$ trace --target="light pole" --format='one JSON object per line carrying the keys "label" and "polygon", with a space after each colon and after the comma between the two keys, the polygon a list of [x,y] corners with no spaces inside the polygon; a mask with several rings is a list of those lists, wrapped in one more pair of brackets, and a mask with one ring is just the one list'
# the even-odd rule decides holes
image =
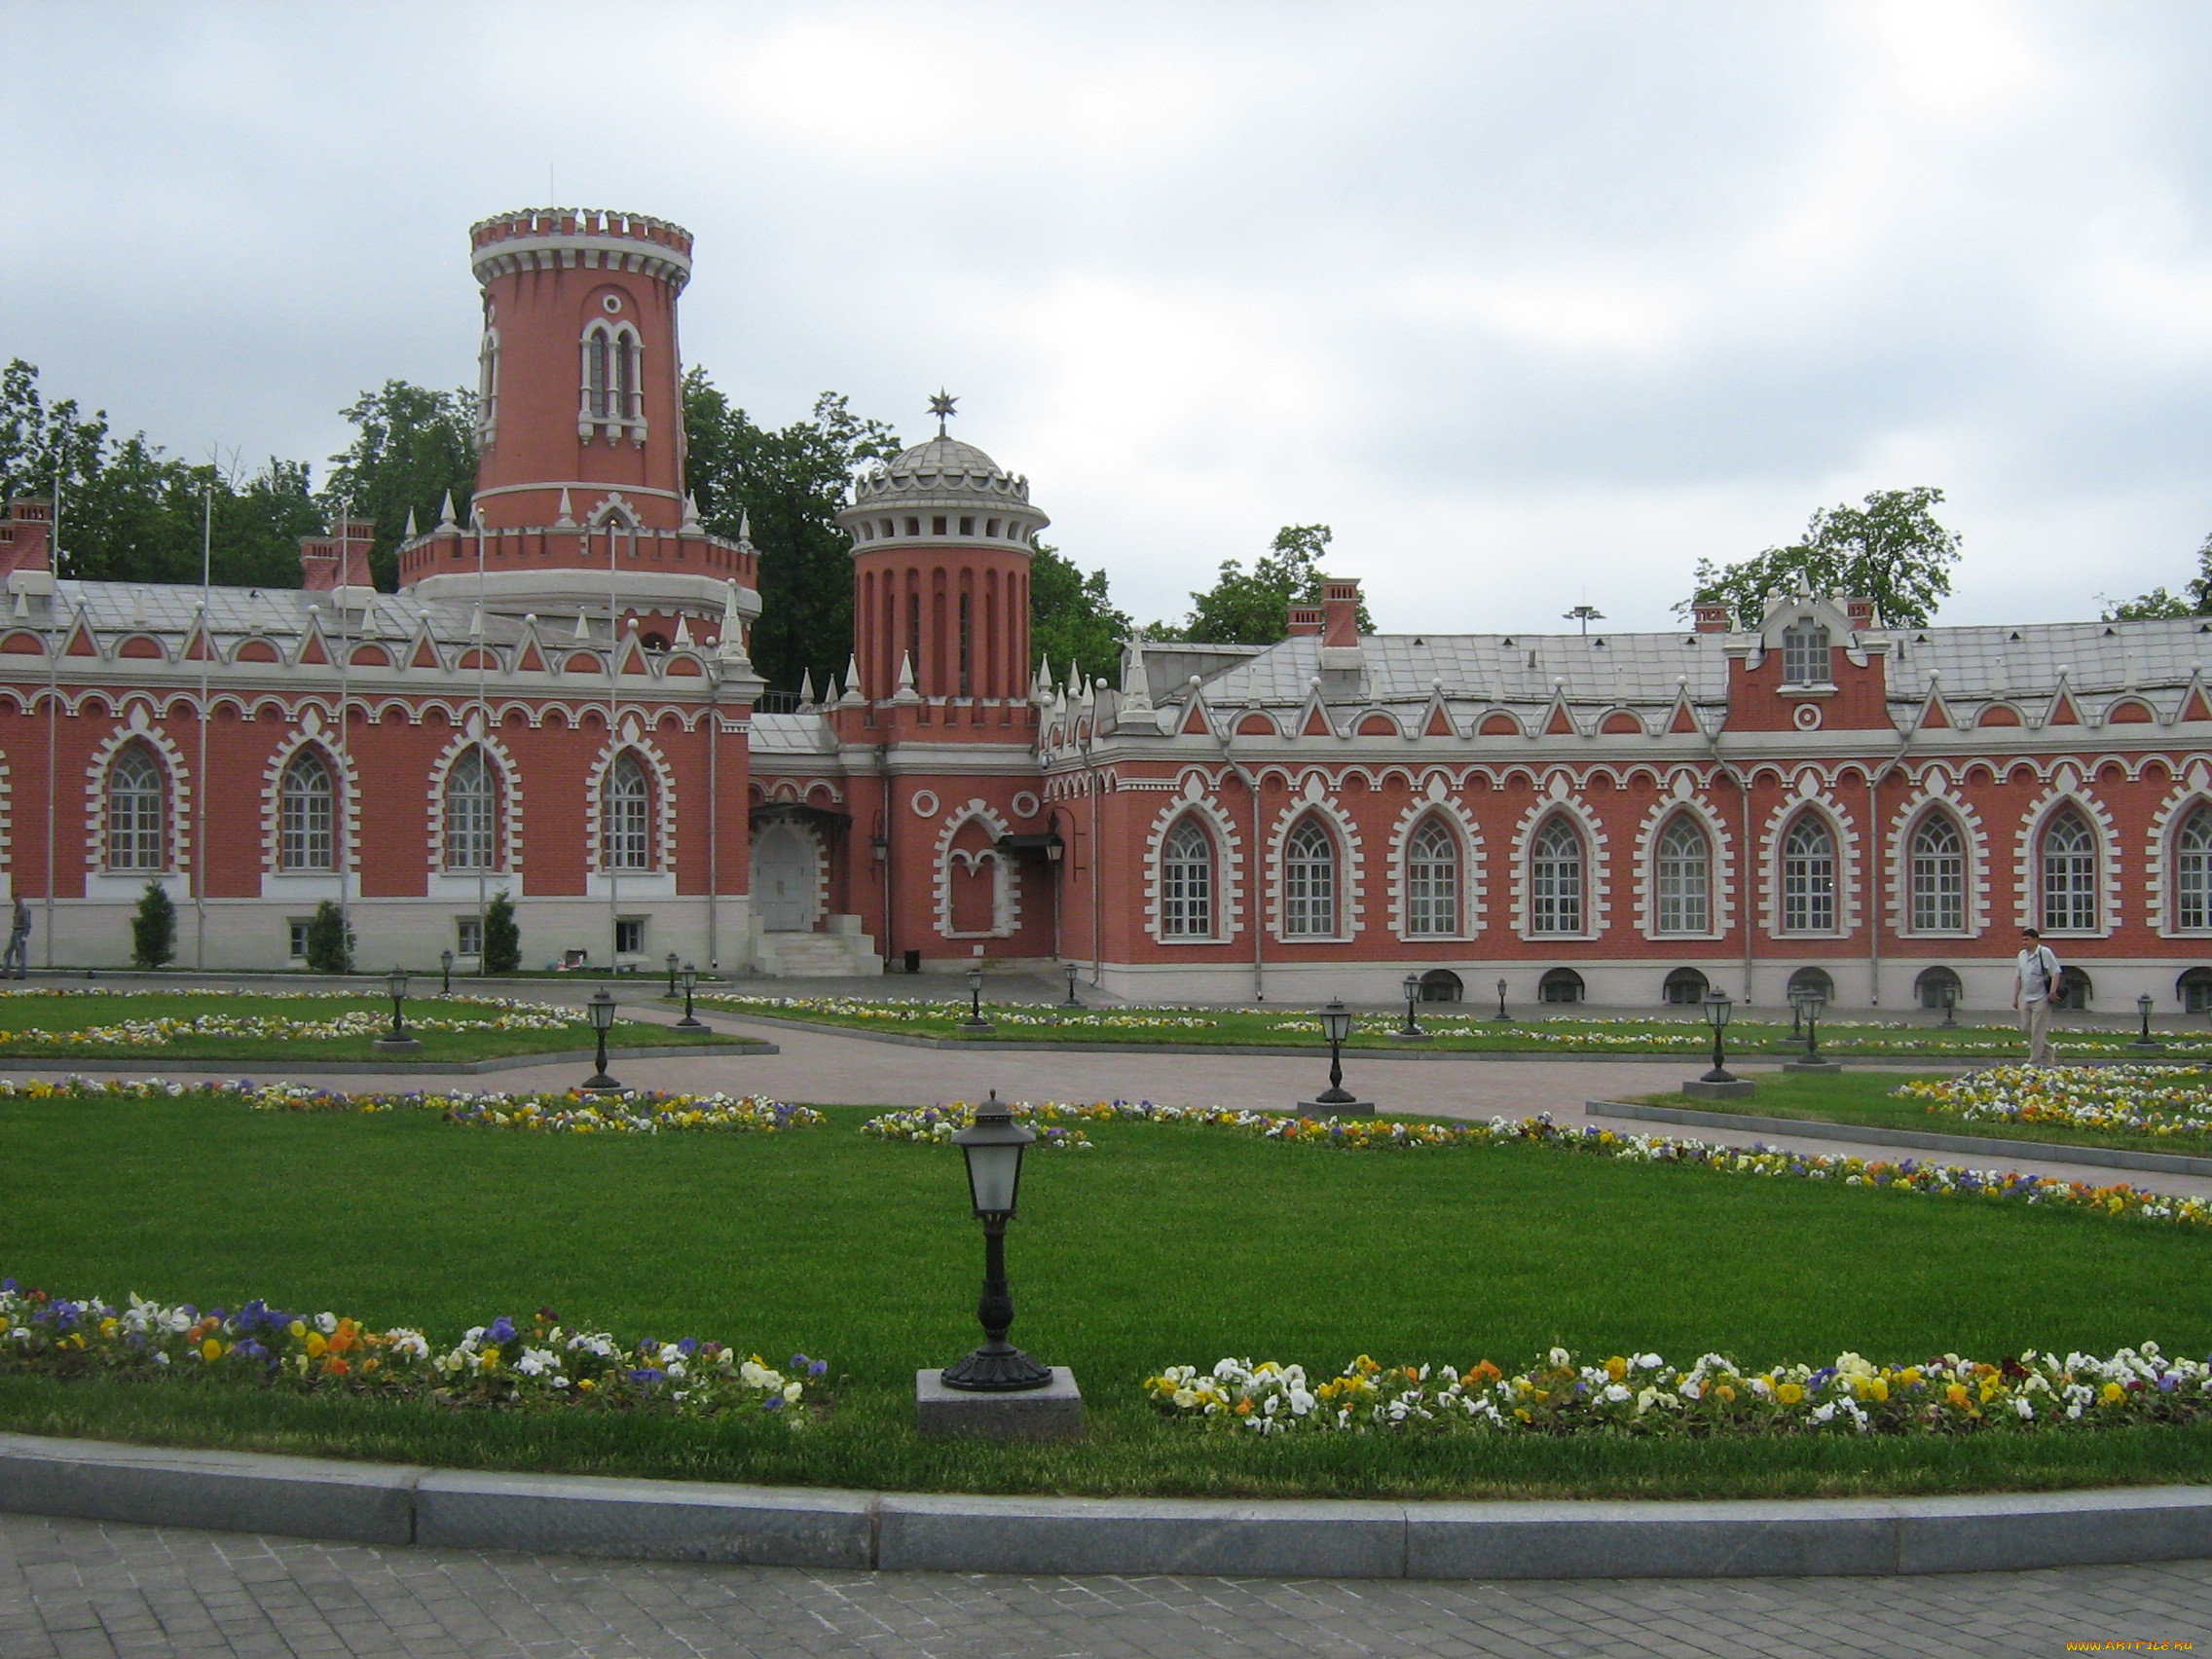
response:
{"label": "light pole", "polygon": [[693,1010],[693,993],[697,978],[697,971],[694,965],[686,964],[680,971],[679,977],[684,997],[684,1010],[682,1018],[676,1023],[676,1029],[692,1030],[705,1030],[710,1028],[696,1018]]}
{"label": "light pole", "polygon": [[1081,1006],[1077,993],[1080,967],[1075,961],[1069,961],[1063,964],[1066,982],[1065,1006],[1075,1007]]}
{"label": "light pole", "polygon": [[1312,1098],[1297,1103],[1301,1109],[1339,1115],[1373,1115],[1375,1108],[1373,1102],[1360,1099],[1343,1088],[1342,1047],[1353,1031],[1353,1016],[1338,997],[1334,999],[1317,1013],[1322,1032],[1330,1047],[1330,1087]]}
{"label": "light pole", "polygon": [[2160,1049],[2164,1046],[2157,1041],[2151,1033],[2150,1020],[2155,1005],[2154,998],[2145,993],[2137,998],[2137,1007],[2141,1023],[2140,1036],[2128,1046],[2140,1049]]}
{"label": "light pole", "polygon": [[1801,997],[1801,1006],[1805,1021],[1806,1058],[1808,1062],[1819,1061],[1817,1024],[1819,1015],[1825,1006],[1825,998],[1819,991],[1808,991]]}
{"label": "light pole", "polygon": [[454,952],[449,947],[440,952],[441,970],[441,996],[451,996],[451,975],[454,958]]}
{"label": "light pole", "polygon": [[1498,1011],[1494,1018],[1501,1022],[1508,1018],[1506,1008],[1507,981],[1501,977],[1496,981],[1495,988],[1498,1000]]}
{"label": "light pole", "polygon": [[971,994],[972,1006],[970,1017],[961,1023],[961,1029],[974,1033],[985,1033],[993,1030],[992,1024],[981,1016],[979,1002],[983,974],[980,964],[969,968],[966,977]]}
{"label": "light pole", "polygon": [[1956,1028],[1955,1014],[1959,987],[1952,984],[1946,984],[1941,987],[1940,994],[1943,1007],[1943,1018],[1941,1023],[1943,1028]]}
{"label": "light pole", "polygon": [[1786,1062],[1783,1068],[1786,1072],[1805,1074],[1833,1075],[1842,1071],[1841,1063],[1821,1054],[1818,1046],[1818,1019],[1827,1001],[1825,993],[1817,988],[1807,987],[1791,994],[1792,1005],[1801,1016],[1805,1033],[1805,1053]]}
{"label": "light pole", "polygon": [[615,1019],[615,1002],[604,985],[588,1001],[587,1008],[596,1036],[597,1047],[595,1073],[581,1088],[581,1092],[593,1094],[621,1093],[622,1086],[608,1073],[607,1037]]}
{"label": "light pole", "polygon": [[1406,1004],[1405,1025],[1391,1035],[1397,1039],[1422,1041],[1431,1040],[1431,1034],[1421,1029],[1417,1022],[1415,1010],[1422,991],[1422,981],[1419,974],[1409,973],[1401,982],[1401,991]]}
{"label": "light pole", "polygon": [[668,979],[667,994],[672,1000],[677,990],[677,980],[679,970],[679,954],[671,950],[666,957],[666,965]]}
{"label": "light pole", "polygon": [[392,1021],[389,1032],[375,1039],[373,1046],[380,1052],[403,1054],[419,1053],[422,1050],[422,1044],[408,1034],[403,1020],[403,1003],[410,980],[408,972],[395,968],[386,976],[387,988],[393,1005]]}
{"label": "light pole", "polygon": [[1700,1081],[1709,1084],[1730,1084],[1738,1081],[1725,1067],[1723,1034],[1732,1013],[1732,1001],[1724,994],[1716,989],[1709,992],[1703,1004],[1706,1016],[1713,1033],[1714,1047],[1713,1067]]}
{"label": "light pole", "polygon": [[977,1312],[986,1342],[940,1374],[940,1382],[949,1388],[977,1392],[1016,1392],[1050,1386],[1053,1372],[1006,1341],[1015,1311],[1005,1266],[1004,1238],[1007,1223],[1014,1217],[1024,1150],[1035,1138],[1034,1131],[1014,1122],[1010,1105],[998,1100],[994,1089],[976,1113],[973,1125],[952,1137],[966,1160],[974,1215],[984,1224],[985,1272]]}

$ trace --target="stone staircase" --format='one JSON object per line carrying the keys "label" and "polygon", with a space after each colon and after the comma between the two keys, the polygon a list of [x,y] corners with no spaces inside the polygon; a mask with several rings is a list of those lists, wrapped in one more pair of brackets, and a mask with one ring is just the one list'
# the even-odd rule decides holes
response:
{"label": "stone staircase", "polygon": [[760,932],[754,940],[756,970],[764,976],[790,977],[880,977],[883,968],[870,936],[854,931],[833,931],[819,933]]}

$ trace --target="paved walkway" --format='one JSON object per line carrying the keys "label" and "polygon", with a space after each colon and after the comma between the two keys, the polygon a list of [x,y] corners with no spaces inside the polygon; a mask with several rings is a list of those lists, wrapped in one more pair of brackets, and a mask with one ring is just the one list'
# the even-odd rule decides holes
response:
{"label": "paved walkway", "polygon": [[2212,1563],[1893,1579],[1441,1583],[1073,1577],[1028,1578],[820,1571],[609,1562],[445,1550],[390,1549],[0,1515],[0,1659],[81,1659],[179,1653],[402,1655],[461,1659],[617,1659],[631,1655],[864,1656],[873,1659],[1243,1659],[1247,1656],[1612,1655],[2057,1655],[2076,1642],[2181,1643],[2212,1636]]}

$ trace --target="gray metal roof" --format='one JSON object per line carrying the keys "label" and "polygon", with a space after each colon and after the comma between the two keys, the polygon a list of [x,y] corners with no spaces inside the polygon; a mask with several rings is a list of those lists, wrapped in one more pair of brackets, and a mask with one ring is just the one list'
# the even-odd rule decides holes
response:
{"label": "gray metal roof", "polygon": [[[350,606],[343,622],[330,593],[290,588],[258,589],[61,579],[56,584],[52,620],[57,629],[73,627],[80,611],[101,635],[140,632],[182,639],[190,630],[203,598],[210,631],[221,641],[258,633],[279,640],[301,636],[317,613],[325,636],[394,641],[411,640],[424,623],[437,643],[463,645],[479,638],[495,645],[513,643],[523,635],[523,619],[488,610],[477,635],[473,603],[419,601],[408,594],[377,594],[366,609]],[[577,642],[575,614],[551,612],[537,616],[538,637],[549,645]],[[46,601],[33,598],[18,612],[11,603],[0,600],[0,624],[43,628],[49,623]],[[588,638],[604,647],[609,636],[605,612],[584,618]]]}

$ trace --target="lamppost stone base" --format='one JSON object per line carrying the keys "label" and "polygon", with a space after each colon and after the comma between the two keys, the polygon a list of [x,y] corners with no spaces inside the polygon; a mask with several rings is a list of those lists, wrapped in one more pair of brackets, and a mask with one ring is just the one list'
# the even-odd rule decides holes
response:
{"label": "lamppost stone base", "polygon": [[1301,1115],[1314,1118],[1341,1117],[1371,1117],[1376,1115],[1377,1107],[1373,1101],[1356,1099],[1342,1101],[1331,1101],[1316,1098],[1299,1100],[1295,1107]]}
{"label": "lamppost stone base", "polygon": [[393,1038],[387,1035],[379,1037],[372,1041],[372,1050],[381,1054],[403,1055],[421,1054],[424,1045],[412,1038]]}
{"label": "lamppost stone base", "polygon": [[1840,1062],[1823,1057],[1816,1058],[1808,1057],[1786,1062],[1781,1069],[1785,1073],[1803,1075],[1839,1075],[1844,1069]]}
{"label": "lamppost stone base", "polygon": [[1001,1440],[1053,1440],[1081,1438],[1085,1427],[1084,1406],[1072,1370],[1052,1366],[1052,1380],[1047,1386],[1015,1392],[982,1392],[948,1388],[942,1382],[940,1368],[923,1369],[916,1373],[917,1429],[923,1436],[934,1438],[962,1437]]}
{"label": "lamppost stone base", "polygon": [[1688,1098],[1740,1098],[1754,1095],[1756,1086],[1752,1080],[1740,1078],[1724,1082],[1709,1082],[1702,1079],[1684,1081],[1680,1092]]}

